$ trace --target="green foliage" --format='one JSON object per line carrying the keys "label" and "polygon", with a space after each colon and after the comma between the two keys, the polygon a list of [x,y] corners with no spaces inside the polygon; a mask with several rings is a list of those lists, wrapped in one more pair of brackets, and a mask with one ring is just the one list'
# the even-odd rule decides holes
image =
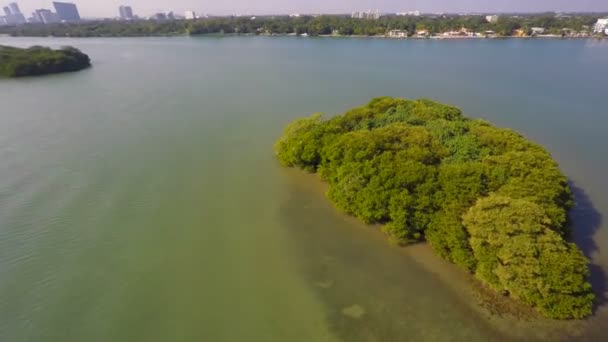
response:
{"label": "green foliage", "polygon": [[527,200],[510,198],[494,194],[480,200],[462,218],[470,236],[470,243],[478,263],[475,273],[478,278],[493,287],[538,308],[547,316],[560,319],[571,318],[582,318],[591,314],[593,296],[590,285],[586,280],[588,276],[587,261],[579,250],[572,244],[566,242],[552,228],[551,221],[541,206]]}
{"label": "green foliage", "polygon": [[172,20],[104,21],[77,23],[61,23],[48,25],[34,24],[0,27],[0,33],[9,34],[15,36],[100,37],[190,35],[213,34],[307,34],[312,36],[338,34],[348,36],[354,35],[361,36],[385,35],[389,30],[406,30],[411,34],[420,30],[427,30],[432,34],[440,34],[447,31],[458,30],[464,28],[478,32],[493,31],[505,36],[510,36],[516,28],[529,32],[532,27],[545,27],[549,32],[561,34],[565,28],[577,31],[587,30],[602,16],[598,14],[582,14],[559,17],[553,14],[532,14],[515,17],[501,16],[497,22],[489,23],[483,16],[475,15],[466,16],[456,15],[428,16],[383,16],[377,20],[356,19],[341,15],[303,16],[299,17],[277,16],[259,16],[254,19],[247,17],[215,17],[192,20]]}
{"label": "green foliage", "polygon": [[380,223],[391,240],[400,244],[426,240],[440,256],[474,273],[476,277],[495,290],[508,294],[538,308],[545,315],[556,318],[579,318],[589,315],[593,298],[587,280],[587,262],[577,247],[565,241],[567,212],[573,204],[572,195],[566,179],[551,156],[541,147],[510,130],[497,128],[483,121],[466,119],[457,108],[426,100],[408,100],[383,97],[328,120],[322,120],[320,114],[292,122],[275,145],[276,155],[283,165],[297,167],[319,173],[330,185],[327,196],[338,208],[368,223]]}
{"label": "green foliage", "polygon": [[87,55],[72,47],[65,47],[58,50],[54,50],[45,47],[35,46],[25,49],[16,48],[12,47],[0,46],[0,77],[18,77],[77,71],[86,68],[90,66],[90,60]]}
{"label": "green foliage", "polygon": [[312,171],[314,171],[319,162],[320,154],[319,150],[321,145],[320,139],[323,137],[322,125],[320,120],[322,115],[316,114],[310,118],[306,118],[297,120],[292,123],[286,128],[284,136],[276,143],[275,148],[277,151],[281,151],[282,158],[280,159],[284,166],[295,166]]}

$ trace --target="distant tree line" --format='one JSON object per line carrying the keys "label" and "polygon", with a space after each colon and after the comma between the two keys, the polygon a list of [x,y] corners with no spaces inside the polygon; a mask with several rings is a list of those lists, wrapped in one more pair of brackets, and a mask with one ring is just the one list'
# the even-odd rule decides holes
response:
{"label": "distant tree line", "polygon": [[88,67],[91,65],[89,56],[77,49],[72,47],[66,47],[56,50],[51,49],[47,47],[35,46],[26,49],[4,46],[0,46],[0,77],[9,77],[9,78],[77,71]]}
{"label": "distant tree line", "polygon": [[591,314],[594,297],[588,280],[588,262],[576,245],[567,241],[569,230],[567,213],[573,204],[573,197],[567,180],[547,151],[512,130],[497,128],[484,121],[465,118],[459,109],[427,100],[409,100],[389,98],[378,98],[363,106],[325,121],[319,114],[290,123],[274,147],[281,164],[318,173],[330,186],[326,196],[340,209],[367,223],[382,223],[384,232],[395,242],[402,244],[426,240],[438,255],[471,272],[488,287],[535,307],[546,316],[558,319],[582,318]]}
{"label": "distant tree line", "polygon": [[576,31],[589,30],[601,15],[582,14],[578,15],[558,16],[552,13],[518,16],[500,16],[496,22],[488,22],[483,16],[458,16],[454,15],[438,16],[384,16],[377,20],[356,19],[345,16],[333,15],[291,17],[285,16],[259,17],[216,17],[193,20],[176,20],[156,21],[152,20],[130,21],[103,21],[80,23],[69,23],[45,25],[39,24],[0,27],[0,33],[19,36],[123,37],[136,36],[190,35],[207,34],[306,34],[314,36],[336,34],[349,36],[353,35],[370,36],[386,34],[390,30],[407,30],[410,34],[422,30],[428,30],[430,34],[439,34],[446,31],[457,30],[464,28],[477,32],[493,31],[502,36],[511,36],[515,30],[522,30],[529,33],[532,27],[541,27],[546,29],[548,33],[561,34],[565,28]]}

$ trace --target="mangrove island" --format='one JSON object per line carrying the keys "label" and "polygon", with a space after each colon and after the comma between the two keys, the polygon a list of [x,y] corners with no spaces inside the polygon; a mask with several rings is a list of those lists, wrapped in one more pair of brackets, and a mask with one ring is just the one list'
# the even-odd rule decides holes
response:
{"label": "mangrove island", "polygon": [[35,46],[28,48],[20,48],[4,46],[0,46],[0,77],[6,77],[11,78],[18,77],[42,75],[78,71],[90,67],[91,65],[89,56],[74,47],[65,47],[55,50],[47,47]]}
{"label": "mangrove island", "polygon": [[411,100],[383,97],[325,121],[320,113],[290,123],[275,146],[276,155],[283,165],[318,173],[329,185],[327,196],[339,209],[367,223],[382,224],[383,230],[395,243],[403,244],[426,240],[437,254],[471,273],[485,286],[533,307],[544,316],[556,319],[579,319],[591,315],[594,296],[588,280],[589,274],[588,261],[576,245],[567,240],[569,232],[568,211],[573,205],[573,197],[567,178],[546,150],[512,130],[495,127],[485,121],[466,118],[458,108],[423,99]]}

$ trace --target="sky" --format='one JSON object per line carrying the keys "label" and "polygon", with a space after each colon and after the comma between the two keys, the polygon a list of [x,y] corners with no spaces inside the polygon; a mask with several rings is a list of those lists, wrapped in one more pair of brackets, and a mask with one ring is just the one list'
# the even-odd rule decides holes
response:
{"label": "sky", "polygon": [[[237,14],[276,14],[299,13],[344,13],[372,9],[377,9],[383,12],[397,12],[418,10],[425,12],[532,12],[554,11],[558,12],[581,11],[597,11],[608,12],[608,0],[66,0],[76,3],[82,17],[110,17],[118,15],[118,5],[131,5],[136,15],[144,16],[159,12],[173,11],[178,14],[182,14],[186,10],[194,10],[199,14],[214,14],[218,15]],[[0,0],[0,4],[4,6],[10,2],[15,1],[19,4],[23,12],[28,14],[38,8],[46,8],[53,9],[51,0]]]}

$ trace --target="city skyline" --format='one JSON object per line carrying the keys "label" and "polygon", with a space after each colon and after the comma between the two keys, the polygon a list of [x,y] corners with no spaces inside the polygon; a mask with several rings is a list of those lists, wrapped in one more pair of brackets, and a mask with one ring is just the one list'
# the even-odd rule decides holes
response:
{"label": "city skyline", "polygon": [[[392,0],[321,0],[297,1],[261,0],[254,3],[247,0],[214,1],[188,0],[132,0],[128,1],[118,0],[101,1],[97,0],[66,0],[77,5],[82,16],[91,18],[102,17],[118,17],[118,6],[129,6],[133,8],[133,12],[141,16],[146,16],[154,13],[171,11],[180,14],[190,10],[200,13],[221,15],[240,14],[275,14],[308,13],[346,14],[355,11],[363,11],[372,9],[387,13],[410,11],[457,13],[472,12],[484,13],[495,12],[542,12],[546,11],[567,12],[608,12],[608,1],[602,0],[580,0],[575,2],[568,0],[497,0],[490,3],[480,0],[462,0],[456,3],[448,0],[418,0],[408,1],[406,5],[402,1]],[[17,2],[21,8],[23,13],[31,13],[37,9],[44,8],[53,9],[52,0],[22,0]],[[12,1],[6,1],[5,6]]]}

